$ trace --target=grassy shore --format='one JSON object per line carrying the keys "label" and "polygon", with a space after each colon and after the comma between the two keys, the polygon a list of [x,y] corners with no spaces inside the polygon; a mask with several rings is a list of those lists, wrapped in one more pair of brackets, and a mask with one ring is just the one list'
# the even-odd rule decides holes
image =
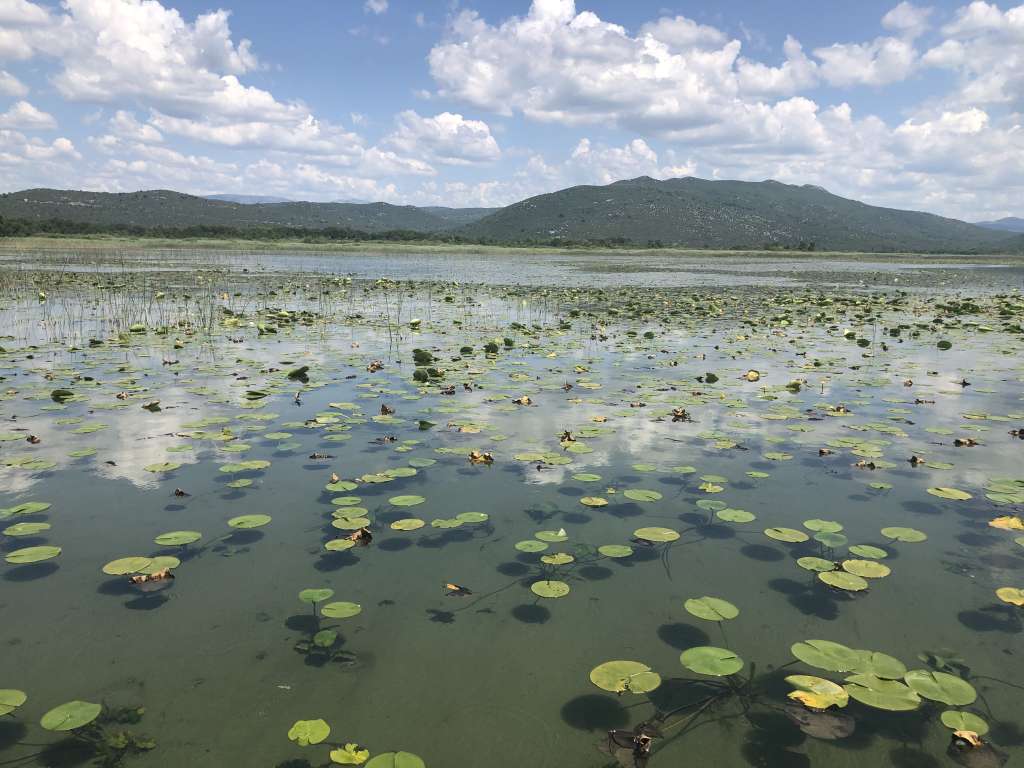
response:
{"label": "grassy shore", "polygon": [[672,248],[586,247],[567,248],[536,246],[529,247],[440,243],[431,241],[415,242],[369,241],[333,242],[274,241],[260,240],[200,238],[191,239],[126,237],[105,235],[79,236],[48,235],[0,239],[0,251],[23,250],[54,251],[97,251],[171,249],[279,253],[297,252],[338,253],[441,254],[518,255],[589,255],[606,254],[648,257],[679,256],[713,258],[753,257],[816,260],[895,260],[911,262],[948,263],[969,261],[978,264],[1015,262],[1024,259],[1024,254],[970,255],[942,254],[756,250],[715,250]]}

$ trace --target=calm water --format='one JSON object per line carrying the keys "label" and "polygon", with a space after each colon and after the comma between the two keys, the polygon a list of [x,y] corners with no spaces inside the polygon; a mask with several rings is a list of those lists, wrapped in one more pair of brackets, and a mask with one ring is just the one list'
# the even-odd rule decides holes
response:
{"label": "calm water", "polygon": [[[0,537],[3,555],[31,546],[59,546],[59,556],[31,565],[0,563],[0,687],[27,692],[28,702],[0,722],[0,765],[87,766],[96,756],[78,741],[39,727],[46,710],[74,699],[146,710],[138,724],[103,726],[153,737],[156,749],[122,756],[125,766],[325,766],[330,748],[354,741],[374,754],[407,749],[433,768],[537,766],[585,768],[617,765],[597,748],[609,728],[626,728],[695,700],[703,676],[681,666],[680,652],[700,645],[727,648],[755,667],[755,696],[724,696],[693,720],[669,719],[650,766],[953,766],[939,713],[958,708],[981,716],[991,728],[986,738],[1017,764],[1024,753],[1024,677],[1021,610],[996,598],[997,587],[1024,587],[1022,533],[992,528],[989,520],[1024,510],[991,484],[1024,480],[1024,443],[1008,432],[1024,426],[1021,266],[783,261],[544,256],[523,257],[171,253],[5,254],[0,262],[0,460],[0,508],[45,501],[51,508],[0,522],[51,524],[34,535]],[[893,655],[911,669],[928,669],[926,650],[959,660],[949,669],[975,687],[977,701],[959,708],[926,700],[913,712],[886,712],[849,701],[855,733],[834,741],[805,735],[785,714],[788,673],[846,678],[795,660],[789,647],[812,638]],[[856,592],[829,587],[795,561],[809,555],[842,562],[857,543],[882,547],[891,574]],[[590,669],[615,658],[642,661],[664,679],[651,694],[617,696],[590,683]],[[178,556],[173,585],[150,594],[100,569],[118,557]],[[350,533],[330,525],[345,496],[370,519],[373,544],[336,553],[323,546]],[[816,519],[840,523],[846,543],[781,543],[763,532]],[[317,619],[298,593],[323,587],[363,608],[351,619]],[[689,614],[683,602],[706,595],[729,600],[740,615],[720,625]],[[287,738],[294,721],[318,717],[332,726],[327,743],[302,748]],[[415,382],[412,349],[430,350],[444,377]],[[563,528],[568,538],[539,553],[518,551],[515,544]],[[670,544],[645,545],[633,532],[654,525],[682,534]],[[153,538],[180,529],[203,534],[187,547],[160,547]],[[570,586],[564,598],[539,598],[530,586],[553,578]],[[307,652],[313,633],[328,627],[340,633],[331,650]],[[924,532],[922,543],[892,541],[880,531],[896,525]],[[708,500],[757,516],[742,524],[717,518]],[[250,513],[273,518],[259,529],[233,530],[226,521]],[[248,459],[270,461],[264,469],[227,472],[220,467]],[[486,513],[487,521],[441,528],[465,511]],[[629,558],[602,557],[597,546],[629,544]],[[392,521],[414,517],[426,522],[419,530],[393,530]],[[544,565],[540,555],[573,554],[568,565]],[[965,491],[966,501],[930,494],[937,487]],[[493,465],[470,463],[472,450],[493,453]],[[630,489],[656,490],[653,501],[627,499]],[[446,596],[446,581],[470,588],[469,596]],[[326,491],[333,473],[353,489]],[[424,498],[412,507],[389,502],[402,495]],[[285,377],[308,365],[308,383]],[[674,408],[684,408],[692,420],[672,422]]]}

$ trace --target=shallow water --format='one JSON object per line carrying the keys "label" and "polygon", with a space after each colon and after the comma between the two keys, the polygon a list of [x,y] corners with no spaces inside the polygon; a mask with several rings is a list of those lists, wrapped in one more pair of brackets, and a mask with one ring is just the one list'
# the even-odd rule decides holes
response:
{"label": "shallow water", "polygon": [[[782,712],[793,673],[845,678],[795,660],[790,645],[816,637],[889,654],[911,669],[928,667],[917,654],[948,649],[979,697],[967,707],[992,726],[987,738],[1018,762],[1024,749],[1022,611],[997,599],[996,587],[1024,587],[1024,546],[988,521],[1023,508],[989,499],[993,479],[1022,479],[1024,442],[1007,433],[1024,425],[1021,267],[912,266],[858,262],[666,261],[623,262],[620,255],[507,260],[446,256],[149,254],[5,256],[0,304],[2,398],[0,460],[42,459],[41,464],[0,467],[0,507],[50,501],[50,509],[0,523],[48,522],[53,528],[31,537],[0,536],[3,554],[45,543],[63,548],[58,557],[33,565],[0,564],[0,687],[25,690],[29,701],[0,723],[0,764],[87,765],[94,755],[38,726],[43,712],[73,698],[146,709],[133,731],[154,737],[156,749],[122,758],[138,766],[327,765],[329,747],[292,744],[286,734],[296,719],[326,719],[333,743],[358,742],[375,754],[400,749],[420,755],[428,766],[612,766],[597,748],[608,728],[625,728],[698,699],[700,675],[681,666],[680,651],[703,645],[729,648],[754,668],[756,695],[724,697],[692,721],[672,717],[649,765],[782,766],[949,766],[943,704],[925,701],[914,712],[886,712],[849,702],[856,733],[834,742],[804,735]],[[780,543],[762,531],[818,518],[839,522],[849,543],[881,546],[892,573],[859,593],[832,588],[794,562],[804,555],[849,559],[848,544]],[[590,669],[613,658],[644,661],[664,679],[651,694],[616,696],[589,683]],[[147,595],[100,568],[117,557],[178,555],[173,586]],[[330,525],[338,496],[357,496],[372,522],[371,546],[330,553],[323,544],[348,533]],[[315,586],[363,606],[354,618],[318,621],[297,593]],[[576,562],[551,567],[513,545],[563,527],[569,539],[539,554],[571,552]],[[634,543],[630,558],[601,557],[600,544],[630,544],[635,529],[662,526],[682,534],[671,545]],[[740,616],[721,625],[689,615],[682,603],[705,594],[735,603]],[[350,481],[421,459],[436,461],[411,475],[328,493],[331,473]],[[432,350],[446,376],[425,385],[413,379],[412,348]],[[751,523],[724,522],[696,504],[711,499],[755,514]],[[303,643],[324,626],[341,635],[332,652],[305,653]],[[153,544],[159,533],[201,531],[200,542],[172,550]],[[538,597],[529,587],[544,578],[565,581],[571,592],[558,600]],[[270,514],[266,527],[233,533],[226,521],[242,514]],[[488,521],[443,529],[430,524],[471,510],[488,514]],[[879,532],[892,525],[921,530],[926,542],[896,543]],[[250,458],[271,461],[265,470],[229,473],[219,467]],[[964,490],[970,500],[947,500],[926,492],[937,486]],[[419,531],[394,531],[389,524],[412,516],[426,521]],[[630,501],[628,489],[655,489],[656,501]],[[471,596],[446,597],[445,581],[467,586]],[[471,450],[492,452],[493,465],[471,464]],[[413,493],[426,501],[404,508],[388,500]],[[285,377],[299,365],[309,365],[307,385]],[[672,408],[686,408],[693,421],[671,422]],[[182,465],[171,471],[146,471],[165,460]],[[50,393],[63,387],[74,396],[61,404]],[[496,337],[500,351],[487,357],[481,348]]]}

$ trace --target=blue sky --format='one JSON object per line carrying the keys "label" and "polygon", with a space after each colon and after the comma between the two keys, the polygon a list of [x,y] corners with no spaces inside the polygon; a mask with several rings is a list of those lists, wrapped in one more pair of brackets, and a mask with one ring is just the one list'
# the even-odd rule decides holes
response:
{"label": "blue sky", "polygon": [[0,0],[0,192],[43,186],[118,191],[166,187],[199,194],[231,192],[316,200],[371,200],[434,205],[499,205],[574,184],[598,184],[636,176],[765,179],[814,184],[868,202],[974,219],[1024,214],[1024,7],[992,3],[790,2],[672,3],[551,0],[426,3],[409,0],[300,0],[290,3],[173,0]]}

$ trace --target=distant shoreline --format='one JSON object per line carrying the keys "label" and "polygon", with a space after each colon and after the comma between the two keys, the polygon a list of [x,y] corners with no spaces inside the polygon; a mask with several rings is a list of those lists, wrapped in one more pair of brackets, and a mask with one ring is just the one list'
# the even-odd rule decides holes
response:
{"label": "distant shoreline", "polygon": [[141,250],[198,250],[250,252],[365,253],[414,254],[448,253],[490,255],[542,254],[561,255],[583,255],[614,254],[618,255],[699,256],[722,258],[745,257],[795,259],[812,261],[837,259],[896,260],[908,262],[943,263],[970,261],[976,263],[1012,263],[1024,259],[1024,254],[934,254],[915,252],[884,252],[769,250],[731,250],[660,247],[598,246],[555,247],[551,246],[511,246],[404,241],[362,241],[311,243],[300,241],[279,241],[209,238],[196,239],[132,237],[101,235],[87,236],[37,235],[36,236],[0,238],[0,251],[23,250],[49,251],[71,249],[100,251],[114,249]]}

